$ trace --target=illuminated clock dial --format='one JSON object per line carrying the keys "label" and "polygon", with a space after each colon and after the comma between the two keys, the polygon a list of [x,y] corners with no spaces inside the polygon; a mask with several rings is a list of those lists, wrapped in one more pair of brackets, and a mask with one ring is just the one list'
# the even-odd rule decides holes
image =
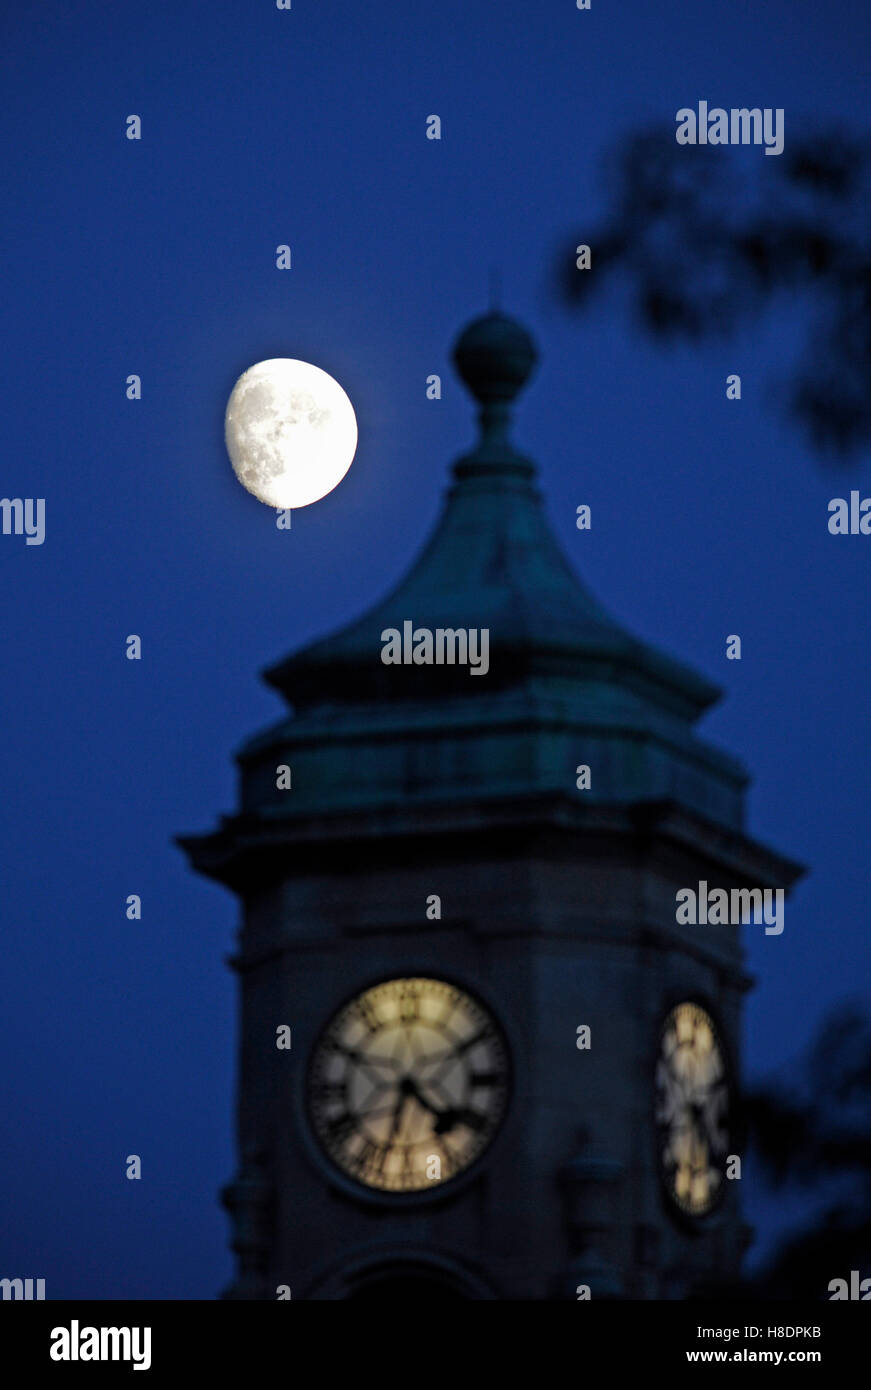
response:
{"label": "illuminated clock dial", "polygon": [[329,1022],[314,1051],[308,1078],[308,1101],[312,1127],[324,1149],[341,1170],[367,1187],[389,1192],[426,1191],[466,1170],[487,1149],[505,1113],[509,1083],[507,1050],[500,1028],[479,1002],[449,983],[429,978],[398,978],[377,985],[356,997]]}
{"label": "illuminated clock dial", "polygon": [[730,1149],[729,1121],[730,1089],[725,1060],[714,1022],[705,1010],[694,1002],[684,1002],[671,1010],[662,1028],[655,1077],[655,1114],[661,1169],[666,1189],[672,1201],[686,1215],[700,1218],[711,1211],[722,1194],[726,1157]]}

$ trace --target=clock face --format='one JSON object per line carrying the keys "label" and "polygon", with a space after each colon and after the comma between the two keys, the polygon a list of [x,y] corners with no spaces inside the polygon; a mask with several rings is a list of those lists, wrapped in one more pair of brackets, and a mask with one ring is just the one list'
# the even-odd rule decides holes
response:
{"label": "clock face", "polygon": [[473,998],[449,983],[429,978],[399,978],[382,983],[357,996],[330,1021],[313,1054],[308,1081],[308,1099],[313,1130],[327,1153],[342,1171],[368,1187],[388,1192],[424,1191],[437,1186],[467,1169],[488,1147],[506,1110],[509,1083],[507,1050],[500,1030],[488,1012]]}
{"label": "clock face", "polygon": [[699,1218],[710,1212],[722,1195],[726,1157],[730,1148],[729,1125],[730,1090],[725,1060],[714,1022],[704,1009],[693,1002],[683,1002],[670,1012],[662,1029],[655,1079],[655,1113],[660,1161],[665,1186],[673,1202],[684,1214]]}

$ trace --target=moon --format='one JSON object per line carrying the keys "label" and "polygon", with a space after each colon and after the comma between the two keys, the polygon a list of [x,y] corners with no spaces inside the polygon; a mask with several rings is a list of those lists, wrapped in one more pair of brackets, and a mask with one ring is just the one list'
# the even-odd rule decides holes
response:
{"label": "moon", "polygon": [[240,375],[230,396],[225,414],[225,442],[237,480],[264,504],[277,509],[294,509],[309,505],[332,491],[346,474],[354,458],[358,437],[356,415],[348,396],[336,380],[317,366],[300,360],[280,358],[259,362]]}

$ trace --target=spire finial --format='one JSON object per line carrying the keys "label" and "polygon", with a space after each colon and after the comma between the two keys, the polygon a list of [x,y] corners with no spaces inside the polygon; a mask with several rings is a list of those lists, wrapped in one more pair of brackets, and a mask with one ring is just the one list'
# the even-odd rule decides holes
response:
{"label": "spire finial", "polygon": [[535,346],[527,330],[520,324],[498,311],[491,312],[467,325],[454,346],[453,359],[460,377],[479,405],[480,438],[474,453],[460,462],[493,465],[509,464],[514,469],[521,463],[525,472],[533,466],[518,455],[509,441],[510,405],[530,376],[537,359]]}

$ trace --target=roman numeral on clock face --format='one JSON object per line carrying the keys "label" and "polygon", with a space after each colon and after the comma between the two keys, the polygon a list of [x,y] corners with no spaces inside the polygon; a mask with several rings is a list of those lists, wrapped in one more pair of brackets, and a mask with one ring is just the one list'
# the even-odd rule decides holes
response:
{"label": "roman numeral on clock face", "polygon": [[380,1020],[374,1002],[365,994],[356,1001],[352,1007],[354,1015],[363,1023],[369,1033],[377,1032],[381,1026]]}
{"label": "roman numeral on clock face", "polygon": [[489,1038],[490,1034],[490,1028],[485,1026],[461,1043],[457,1048],[458,1054],[466,1052]]}
{"label": "roman numeral on clock face", "polygon": [[389,1150],[386,1146],[375,1143],[368,1138],[364,1138],[361,1148],[356,1152],[348,1157],[348,1165],[360,1176],[366,1177],[370,1172],[377,1173],[382,1170]]}
{"label": "roman numeral on clock face", "polygon": [[320,1081],[312,1087],[312,1098],[323,1104],[337,1103],[344,1100],[346,1095],[346,1081]]}
{"label": "roman numeral on clock face", "polygon": [[416,993],[407,993],[400,997],[399,1011],[400,1021],[404,1024],[411,1024],[417,1021],[419,1014],[419,1000]]}
{"label": "roman numeral on clock face", "polygon": [[348,1112],[345,1112],[327,1121],[326,1128],[330,1141],[335,1145],[342,1145],[357,1128],[357,1118]]}

